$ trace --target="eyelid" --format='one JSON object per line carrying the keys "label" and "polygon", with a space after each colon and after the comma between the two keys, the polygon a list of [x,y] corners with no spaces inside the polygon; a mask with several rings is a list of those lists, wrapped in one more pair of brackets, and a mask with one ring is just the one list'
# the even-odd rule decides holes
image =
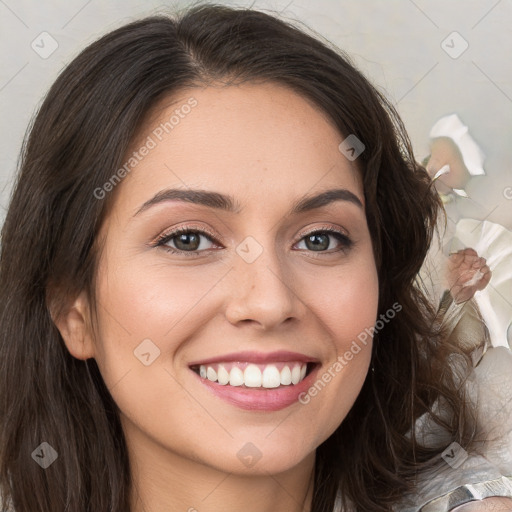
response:
{"label": "eyelid", "polygon": [[301,240],[305,236],[307,236],[318,231],[333,231],[349,239],[350,237],[349,232],[341,228],[335,227],[330,224],[326,224],[322,225],[300,231],[297,237],[297,242]]}
{"label": "eyelid", "polygon": [[209,229],[202,226],[191,224],[187,224],[182,226],[178,226],[165,231],[156,238],[152,244],[157,245],[168,237],[172,237],[177,236],[177,232],[182,231],[196,231],[201,234],[205,234],[209,236],[212,240],[214,242],[218,243],[220,237],[213,232]]}

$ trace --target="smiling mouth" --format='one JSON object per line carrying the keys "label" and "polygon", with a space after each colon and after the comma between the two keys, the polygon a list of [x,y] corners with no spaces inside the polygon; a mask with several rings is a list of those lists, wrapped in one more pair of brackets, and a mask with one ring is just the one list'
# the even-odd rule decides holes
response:
{"label": "smiling mouth", "polygon": [[236,387],[256,389],[270,389],[288,386],[292,387],[302,381],[313,369],[318,364],[311,362],[307,363],[300,361],[290,361],[286,362],[277,362],[265,364],[258,364],[246,362],[231,362],[211,363],[191,366],[190,368],[202,378],[221,385]]}

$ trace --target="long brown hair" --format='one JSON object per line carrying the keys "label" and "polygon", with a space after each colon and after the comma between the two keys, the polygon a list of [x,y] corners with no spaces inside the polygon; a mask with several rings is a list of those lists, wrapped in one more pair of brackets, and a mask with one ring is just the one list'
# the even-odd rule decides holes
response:
{"label": "long brown hair", "polygon": [[[262,12],[216,5],[197,5],[175,17],[153,16],[125,25],[91,44],[64,69],[43,101],[23,147],[17,179],[2,232],[0,271],[0,484],[4,500],[11,500],[17,512],[96,511],[127,512],[130,508],[130,466],[117,407],[103,381],[95,359],[79,360],[69,354],[49,312],[58,303],[62,305],[85,289],[94,304],[94,281],[99,246],[97,234],[112,202],[113,193],[100,200],[93,194],[123,165],[123,159],[144,118],[160,100],[185,88],[217,82],[272,81],[285,85],[310,100],[334,122],[343,138],[353,133],[366,147],[357,160],[363,176],[367,218],[379,277],[379,316],[399,302],[403,310],[374,335],[372,367],[353,407],[336,432],[317,449],[312,512],[332,512],[337,492],[358,511],[387,511],[412,485],[419,471],[441,452],[421,446],[410,432],[417,418],[430,410],[440,396],[454,413],[444,425],[454,440],[467,447],[471,430],[460,386],[446,373],[448,354],[458,349],[448,344],[436,322],[436,310],[418,284],[417,276],[431,242],[441,204],[424,168],[415,161],[408,136],[394,107],[353,65],[343,51],[287,22]],[[33,451],[43,442],[59,447],[58,462],[43,470],[33,461]]]}

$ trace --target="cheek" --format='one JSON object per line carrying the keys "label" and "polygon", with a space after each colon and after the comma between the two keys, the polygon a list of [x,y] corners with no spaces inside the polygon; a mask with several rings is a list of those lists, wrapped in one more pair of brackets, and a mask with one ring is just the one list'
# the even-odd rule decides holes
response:
{"label": "cheek", "polygon": [[[345,418],[359,394],[367,375],[372,353],[372,330],[377,320],[379,282],[373,258],[369,252],[367,257],[363,255],[350,265],[341,268],[328,279],[317,279],[315,286],[311,286],[312,279],[305,280],[310,288],[307,294],[311,297],[318,297],[316,302],[311,301],[310,306],[319,323],[323,336],[327,332],[332,345],[331,358],[320,370],[311,386],[300,400],[313,417],[322,418],[323,427],[316,442],[321,442],[333,432]],[[326,414],[326,404],[329,408]]]}
{"label": "cheek", "polygon": [[320,322],[329,328],[336,343],[338,350],[342,350],[361,334],[366,332],[369,328],[374,326],[377,318],[379,289],[378,276],[372,255],[364,255],[349,265],[339,267],[337,271],[319,278],[317,275],[307,293],[309,297],[317,297],[311,303]]}
{"label": "cheek", "polygon": [[142,358],[158,363],[171,361],[183,342],[203,325],[218,311],[219,304],[215,297],[217,292],[216,286],[229,269],[225,265],[209,266],[207,272],[197,267],[190,266],[172,270],[169,265],[136,263],[131,262],[130,266],[121,264],[106,278],[98,278],[99,338],[97,345],[98,362],[106,382],[115,383],[125,372],[140,368],[142,354],[151,353]]}
{"label": "cheek", "polygon": [[[212,430],[212,425],[197,402],[193,400],[179,381],[182,374],[175,371],[182,363],[181,350],[218,308],[214,297],[215,285],[226,271],[226,265],[219,266],[218,271],[202,272],[192,266],[187,269],[173,270],[167,265],[154,265],[135,264],[129,266],[120,265],[105,279],[99,279],[98,294],[100,319],[97,362],[106,385],[122,414],[143,431],[151,433],[157,439],[167,439],[169,426],[193,421],[198,430]],[[173,411],[190,411],[181,419],[177,418]],[[186,435],[180,442],[186,445]],[[187,432],[185,426],[178,431]]]}
{"label": "cheek", "polygon": [[206,271],[200,267],[188,266],[173,269],[170,263],[149,263],[142,258],[135,258],[134,261],[119,266],[114,273],[104,280],[99,293],[104,300],[106,308],[110,305],[112,314],[107,320],[109,327],[139,336],[153,336],[157,339],[164,338],[177,328],[181,328],[184,320],[196,308],[203,309],[207,306],[209,293],[222,275],[228,268],[224,265],[217,265],[217,270],[210,265]]}

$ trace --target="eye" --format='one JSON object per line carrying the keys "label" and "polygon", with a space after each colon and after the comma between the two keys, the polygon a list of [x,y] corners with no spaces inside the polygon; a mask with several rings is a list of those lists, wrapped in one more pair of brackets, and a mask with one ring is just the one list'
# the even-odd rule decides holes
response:
{"label": "eye", "polygon": [[[162,247],[169,252],[179,254],[183,254],[187,256],[197,256],[197,252],[203,252],[206,248],[204,247],[205,243],[202,243],[201,238],[205,238],[211,242],[216,242],[216,240],[210,232],[200,229],[189,227],[182,227],[168,233],[165,233],[159,237],[154,245],[156,247]],[[172,243],[174,247],[170,245]]]}
{"label": "eye", "polygon": [[[181,227],[170,232],[162,234],[153,245],[155,247],[160,247],[169,252],[175,254],[182,254],[188,256],[200,256],[199,253],[209,250],[208,242],[203,243],[202,238],[214,243],[218,243],[214,235],[208,231],[190,226],[185,227]],[[306,246],[306,250],[313,252],[326,252],[330,254],[348,250],[353,244],[352,240],[345,234],[331,227],[326,227],[309,232],[301,237],[299,243],[304,240]],[[338,248],[336,249],[327,251],[331,245],[332,238],[338,242]]]}
{"label": "eye", "polygon": [[352,240],[346,235],[340,231],[337,230],[330,227],[319,229],[310,232],[303,236],[299,242],[305,241],[306,248],[314,252],[326,252],[330,245],[331,239],[335,239],[338,243],[339,248],[327,252],[331,253],[348,250],[353,244]]}

